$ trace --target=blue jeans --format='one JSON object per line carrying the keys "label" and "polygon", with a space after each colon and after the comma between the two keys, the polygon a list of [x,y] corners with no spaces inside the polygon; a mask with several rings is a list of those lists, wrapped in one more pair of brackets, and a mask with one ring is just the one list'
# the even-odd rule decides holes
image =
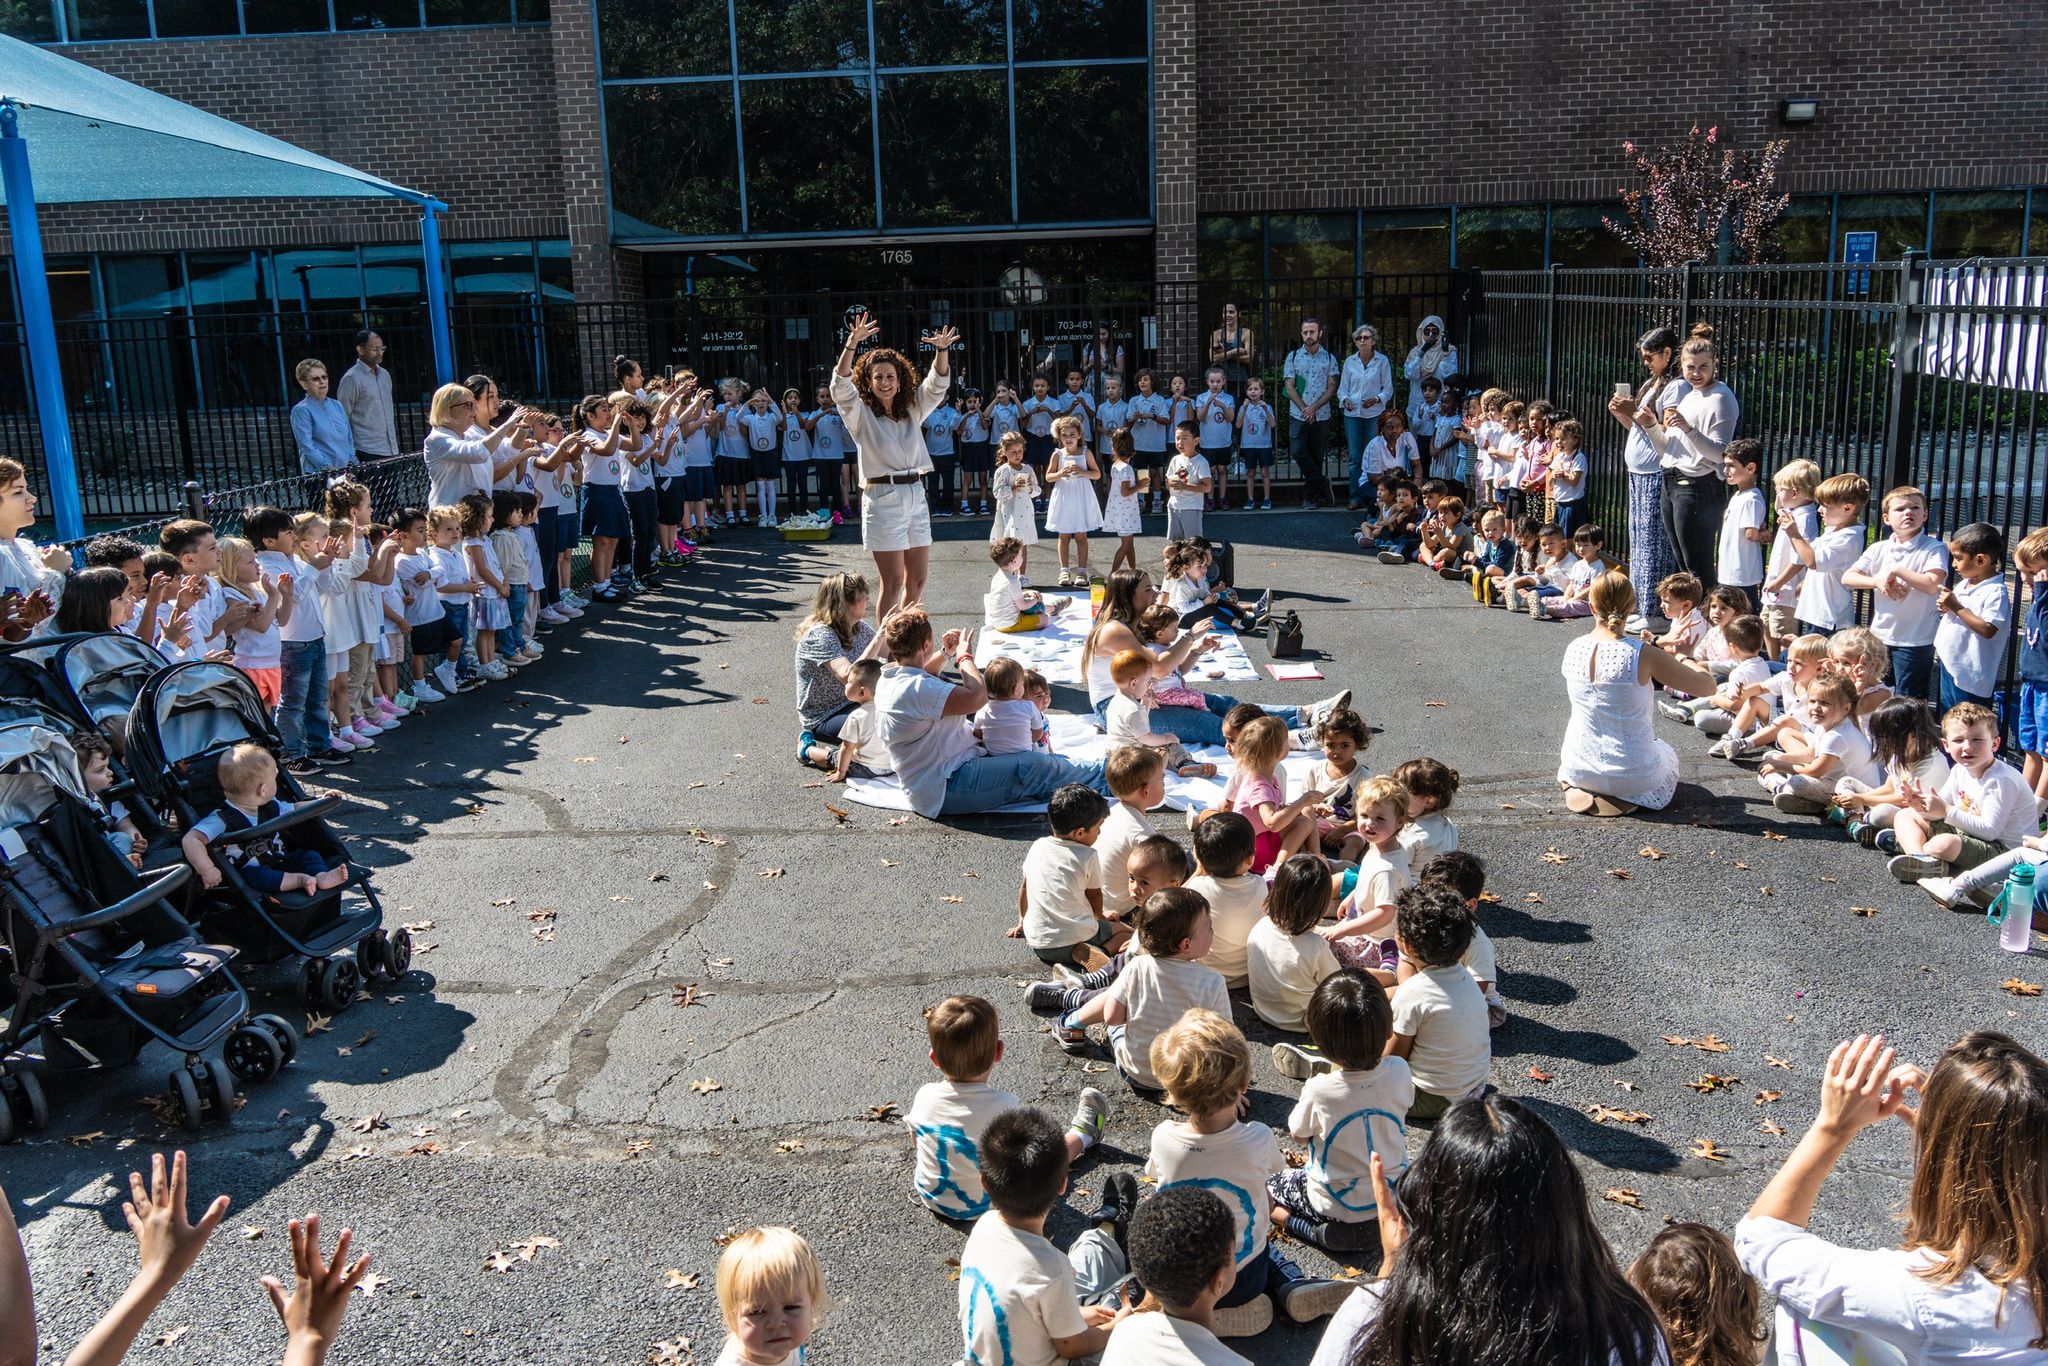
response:
{"label": "blue jeans", "polygon": [[1934,666],[1934,648],[1931,643],[1923,645],[1895,645],[1889,647],[1889,683],[1895,693],[1923,700],[1929,696]]}
{"label": "blue jeans", "polygon": [[1025,752],[995,756],[978,756],[970,758],[949,776],[940,816],[950,816],[982,813],[1016,803],[1047,800],[1061,787],[1076,782],[1110,797],[1102,763],[1077,764],[1050,754]]}
{"label": "blue jeans", "polygon": [[1964,702],[1971,702],[1990,708],[1993,700],[1991,696],[1966,693],[1958,687],[1944,664],[1938,663],[1939,693],[1939,713],[1945,716],[1950,709]]}
{"label": "blue jeans", "polygon": [[284,641],[281,646],[280,702],[276,715],[285,760],[323,754],[332,747],[327,699],[327,670],[324,637],[302,642]]}
{"label": "blue jeans", "polygon": [[[1220,746],[1224,743],[1222,718],[1239,703],[1236,698],[1205,692],[1206,710],[1170,706],[1156,707],[1153,712],[1153,723],[1157,729],[1173,736],[1185,745],[1200,744]],[[1269,715],[1279,717],[1291,730],[1306,724],[1301,710],[1297,707],[1256,704]],[[1105,699],[1094,708],[1098,719],[1105,718],[1109,698]]]}
{"label": "blue jeans", "polygon": [[474,655],[474,633],[472,626],[474,615],[469,602],[444,601],[444,613],[450,634],[450,644],[461,643],[461,650],[457,658],[457,676],[461,678],[473,676],[476,671],[477,661]]}
{"label": "blue jeans", "polygon": [[1587,521],[1584,500],[1555,503],[1556,523],[1568,538],[1576,529]]}
{"label": "blue jeans", "polygon": [[525,626],[526,610],[530,594],[530,585],[517,584],[507,586],[507,603],[510,616],[510,625],[498,635],[497,647],[501,655],[517,654],[526,645]]}
{"label": "blue jeans", "polygon": [[1363,451],[1375,435],[1376,419],[1372,419],[1346,415],[1343,420],[1348,459],[1347,467],[1347,484],[1354,502],[1362,501],[1360,485],[1363,463]]}

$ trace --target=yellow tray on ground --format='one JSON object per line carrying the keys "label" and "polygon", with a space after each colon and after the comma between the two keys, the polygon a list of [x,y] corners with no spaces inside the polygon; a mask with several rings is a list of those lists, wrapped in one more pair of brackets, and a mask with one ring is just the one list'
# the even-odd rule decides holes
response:
{"label": "yellow tray on ground", "polygon": [[780,531],[781,538],[787,542],[822,542],[830,539],[832,528],[828,526],[812,528],[787,528]]}

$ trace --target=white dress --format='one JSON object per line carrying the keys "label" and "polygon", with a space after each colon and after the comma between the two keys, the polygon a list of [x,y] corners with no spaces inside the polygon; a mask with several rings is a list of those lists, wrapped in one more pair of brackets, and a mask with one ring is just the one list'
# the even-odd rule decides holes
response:
{"label": "white dress", "polygon": [[1654,734],[1652,688],[1639,680],[1640,640],[1601,641],[1589,634],[1574,640],[1568,647],[1561,667],[1572,709],[1560,756],[1558,782],[1651,809],[1663,809],[1675,795],[1679,761],[1673,748]]}
{"label": "white dress", "polygon": [[1092,482],[1085,477],[1070,477],[1054,480],[1051,476],[1065,469],[1086,470],[1087,453],[1071,456],[1063,451],[1056,451],[1048,467],[1048,482],[1051,487],[1045,517],[1046,532],[1057,534],[1086,534],[1100,530],[1103,525],[1102,513]]}
{"label": "white dress", "polygon": [[1005,462],[998,465],[991,476],[994,501],[994,511],[990,534],[991,543],[1006,537],[1013,537],[1026,545],[1036,544],[1039,539],[1032,500],[1037,492],[1037,476],[1029,466],[1021,465],[1014,467]]}
{"label": "white dress", "polygon": [[1102,531],[1119,536],[1132,536],[1142,534],[1141,506],[1136,491],[1136,473],[1131,465],[1111,463],[1108,473],[1109,493],[1103,514]]}

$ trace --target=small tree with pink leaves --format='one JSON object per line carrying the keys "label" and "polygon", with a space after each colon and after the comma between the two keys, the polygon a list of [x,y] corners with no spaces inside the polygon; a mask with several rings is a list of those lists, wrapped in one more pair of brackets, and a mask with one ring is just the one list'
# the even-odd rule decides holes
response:
{"label": "small tree with pink leaves", "polygon": [[1671,267],[1694,261],[1757,264],[1778,260],[1777,229],[1790,197],[1775,190],[1776,175],[1788,144],[1785,139],[1767,140],[1756,154],[1742,154],[1719,141],[1717,126],[1703,130],[1693,125],[1684,143],[1650,153],[1631,141],[1621,145],[1642,181],[1641,187],[1622,191],[1626,222],[1604,217],[1603,225],[1618,235],[1652,267]]}

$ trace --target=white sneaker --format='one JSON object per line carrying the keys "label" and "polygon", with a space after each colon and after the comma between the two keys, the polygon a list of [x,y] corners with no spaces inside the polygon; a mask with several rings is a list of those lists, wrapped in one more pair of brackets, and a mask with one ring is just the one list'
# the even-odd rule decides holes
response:
{"label": "white sneaker", "polygon": [[436,703],[446,700],[446,695],[423,679],[413,681],[413,696],[417,701],[425,703]]}
{"label": "white sneaker", "polygon": [[555,607],[549,606],[541,610],[537,615],[537,621],[547,624],[551,626],[565,624],[570,618],[558,612]]}
{"label": "white sneaker", "polygon": [[502,681],[510,677],[510,671],[501,660],[493,660],[488,663],[480,666],[480,673],[496,681]]}
{"label": "white sneaker", "polygon": [[382,733],[385,728],[370,721],[366,718],[359,718],[348,728],[355,736],[373,738]]}
{"label": "white sneaker", "polygon": [[[351,741],[355,750],[367,750],[375,748],[375,739],[359,730],[353,728],[340,734],[345,734]],[[339,747],[340,735],[336,735],[337,747]]]}
{"label": "white sneaker", "polygon": [[524,647],[524,652],[532,658],[538,658],[545,654],[545,647],[538,641],[529,640]]}
{"label": "white sneaker", "polygon": [[453,695],[459,690],[459,684],[456,669],[453,663],[444,660],[430,671],[443,696]]}

